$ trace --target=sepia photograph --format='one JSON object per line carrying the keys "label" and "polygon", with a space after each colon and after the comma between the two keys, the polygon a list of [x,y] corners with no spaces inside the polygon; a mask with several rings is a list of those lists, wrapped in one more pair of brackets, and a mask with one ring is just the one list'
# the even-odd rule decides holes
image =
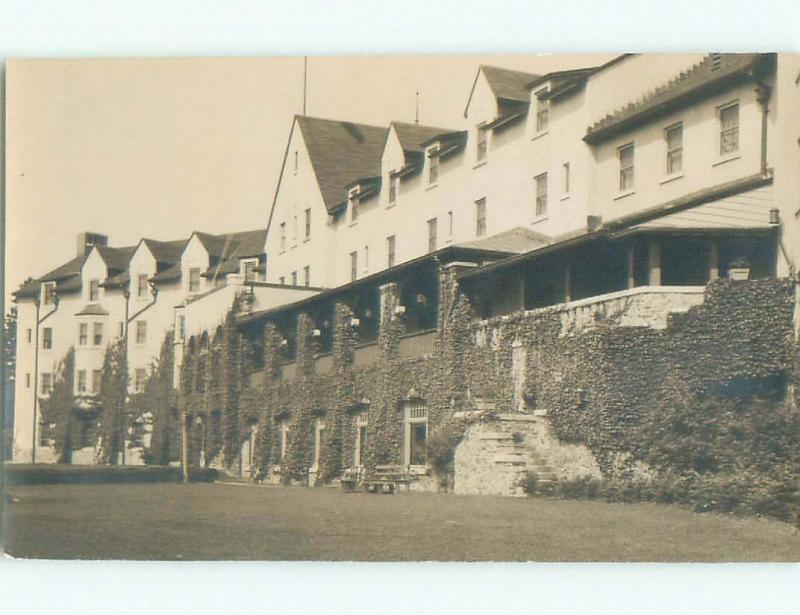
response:
{"label": "sepia photograph", "polygon": [[6,551],[19,558],[413,561],[796,561],[800,555],[797,266],[800,255],[800,56],[788,53],[605,54],[601,55],[449,56],[10,60],[6,72],[7,142],[5,480]]}

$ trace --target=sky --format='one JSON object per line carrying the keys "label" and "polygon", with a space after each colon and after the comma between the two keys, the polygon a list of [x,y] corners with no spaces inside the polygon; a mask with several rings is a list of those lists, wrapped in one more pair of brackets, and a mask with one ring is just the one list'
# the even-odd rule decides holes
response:
{"label": "sky", "polygon": [[[302,113],[303,85],[303,57],[149,59],[48,59],[10,60],[7,66],[6,249],[6,298],[29,276],[38,277],[75,256],[77,233],[91,231],[108,235],[110,246],[134,245],[142,237],[169,240],[188,236],[195,230],[217,233],[265,227],[294,113]],[[307,115],[386,126],[391,120],[414,121],[417,90],[419,94],[420,123],[460,129],[466,102],[479,64],[484,63],[535,73],[601,64],[616,54],[572,55],[458,56],[321,56],[308,58]]]}

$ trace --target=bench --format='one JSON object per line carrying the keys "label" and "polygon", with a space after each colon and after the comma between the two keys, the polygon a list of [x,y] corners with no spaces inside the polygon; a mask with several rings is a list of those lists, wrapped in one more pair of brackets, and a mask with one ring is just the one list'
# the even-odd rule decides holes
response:
{"label": "bench", "polygon": [[365,491],[369,493],[376,493],[391,494],[395,493],[398,485],[407,485],[414,481],[415,477],[409,474],[404,466],[396,465],[380,465],[375,467],[375,472],[363,480],[363,486]]}

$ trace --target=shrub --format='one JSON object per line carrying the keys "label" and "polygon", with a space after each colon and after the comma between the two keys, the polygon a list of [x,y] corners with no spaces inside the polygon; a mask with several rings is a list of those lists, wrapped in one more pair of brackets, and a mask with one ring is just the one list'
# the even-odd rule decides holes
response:
{"label": "shrub", "polygon": [[464,426],[452,424],[445,424],[429,436],[426,446],[427,460],[433,474],[437,478],[442,489],[446,492],[451,484],[454,471],[454,459],[455,449],[464,435]]}
{"label": "shrub", "polygon": [[[182,481],[182,468],[174,466],[89,466],[50,464],[33,465],[5,464],[5,479],[8,485],[78,484],[131,483],[177,482]],[[190,478],[191,482],[214,482],[218,477],[218,472],[213,469],[190,467]]]}

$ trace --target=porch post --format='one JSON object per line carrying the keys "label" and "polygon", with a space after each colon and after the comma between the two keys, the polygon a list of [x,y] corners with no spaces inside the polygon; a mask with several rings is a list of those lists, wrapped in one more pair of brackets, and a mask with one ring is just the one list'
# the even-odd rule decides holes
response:
{"label": "porch post", "polygon": [[657,239],[651,239],[649,243],[648,250],[649,278],[648,282],[650,286],[661,286],[661,268],[660,245]]}
{"label": "porch post", "polygon": [[719,243],[717,238],[712,238],[710,242],[709,257],[709,271],[708,280],[711,282],[719,278]]}
{"label": "porch post", "polygon": [[635,245],[629,245],[627,253],[627,288],[631,289],[635,287]]}
{"label": "porch post", "polygon": [[569,263],[565,263],[563,272],[564,278],[564,302],[568,304],[571,300],[572,292],[572,284],[571,267]]}

